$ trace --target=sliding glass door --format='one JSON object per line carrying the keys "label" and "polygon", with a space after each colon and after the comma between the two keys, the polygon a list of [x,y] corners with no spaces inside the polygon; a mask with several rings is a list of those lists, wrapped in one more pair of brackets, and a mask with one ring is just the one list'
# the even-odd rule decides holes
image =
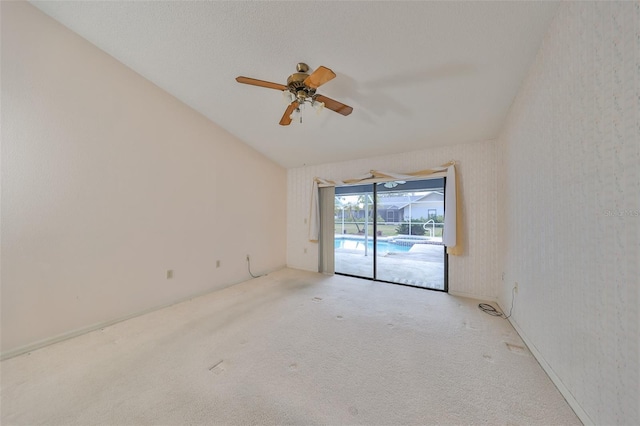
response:
{"label": "sliding glass door", "polygon": [[353,186],[336,187],[335,194],[335,273],[355,276],[393,283],[446,291],[447,257],[442,240],[444,216],[444,178],[404,182],[403,181]]}
{"label": "sliding glass door", "polygon": [[374,197],[372,184],[356,186],[336,188],[335,203],[335,252],[340,254],[335,254],[335,272],[366,278],[374,278],[374,228],[373,224],[374,210]]}

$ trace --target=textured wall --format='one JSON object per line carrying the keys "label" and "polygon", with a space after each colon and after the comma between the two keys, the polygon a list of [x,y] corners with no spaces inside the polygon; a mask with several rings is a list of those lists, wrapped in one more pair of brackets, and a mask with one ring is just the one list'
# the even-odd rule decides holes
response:
{"label": "textured wall", "polygon": [[496,187],[495,146],[493,141],[488,141],[373,158],[292,169],[288,169],[288,188],[287,263],[289,267],[317,271],[318,244],[308,242],[308,223],[312,182],[315,176],[340,180],[361,175],[372,169],[399,172],[410,172],[420,170],[455,160],[458,164],[464,223],[465,253],[461,256],[449,256],[449,291],[487,299],[497,298],[498,286],[495,270],[496,258]]}
{"label": "textured wall", "polygon": [[[254,273],[285,266],[286,171],[270,161],[200,115],[25,2],[2,2],[2,343],[3,352],[168,303],[249,278],[245,256],[252,253]],[[174,269],[174,279],[166,279],[167,269]]]}
{"label": "textured wall", "polygon": [[499,174],[499,272],[506,272],[500,301],[503,306],[510,307],[511,289],[515,281],[520,283],[512,319],[528,342],[578,405],[584,421],[600,424],[640,424],[639,361],[639,330],[640,242],[640,2],[566,2],[561,6],[511,111],[505,128],[497,146]]}

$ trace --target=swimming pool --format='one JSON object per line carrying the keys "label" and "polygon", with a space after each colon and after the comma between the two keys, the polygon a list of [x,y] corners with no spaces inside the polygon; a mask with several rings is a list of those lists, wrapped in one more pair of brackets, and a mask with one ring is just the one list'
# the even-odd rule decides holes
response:
{"label": "swimming pool", "polygon": [[[341,239],[335,239],[335,248],[338,249],[359,250],[364,251],[365,241],[361,239],[356,240],[350,239]],[[389,243],[385,241],[379,241],[377,244],[377,252],[408,252],[411,248],[412,245],[401,245],[397,244]],[[373,251],[373,241],[369,240],[367,245],[369,250]]]}

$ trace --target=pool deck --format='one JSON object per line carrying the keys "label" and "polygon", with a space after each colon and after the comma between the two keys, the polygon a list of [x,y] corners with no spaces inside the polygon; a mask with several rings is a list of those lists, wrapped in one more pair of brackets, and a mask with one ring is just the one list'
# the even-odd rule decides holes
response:
{"label": "pool deck", "polygon": [[[377,258],[377,280],[386,281],[395,283],[442,290],[444,289],[444,247],[440,244],[414,244],[408,252],[379,252]],[[373,278],[373,253],[371,249],[366,257],[363,250],[337,249],[335,251],[335,272],[369,278]],[[343,236],[336,235],[336,239]]]}

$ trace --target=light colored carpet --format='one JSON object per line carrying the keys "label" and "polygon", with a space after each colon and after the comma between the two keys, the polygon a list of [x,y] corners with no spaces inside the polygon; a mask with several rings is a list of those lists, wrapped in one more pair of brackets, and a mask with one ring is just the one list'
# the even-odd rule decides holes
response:
{"label": "light colored carpet", "polygon": [[287,269],[133,319],[2,362],[2,425],[64,425],[299,424],[581,424],[507,321],[480,312],[475,301],[441,293],[338,276],[329,276]]}

